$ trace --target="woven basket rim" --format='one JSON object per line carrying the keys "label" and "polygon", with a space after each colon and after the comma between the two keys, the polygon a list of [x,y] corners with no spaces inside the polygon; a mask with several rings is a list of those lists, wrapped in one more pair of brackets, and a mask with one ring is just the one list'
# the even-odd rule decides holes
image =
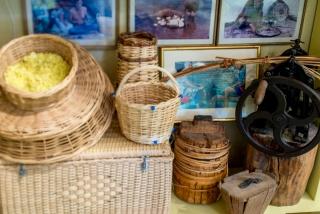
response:
{"label": "woven basket rim", "polygon": [[[152,34],[148,32],[138,31],[140,32],[131,32],[127,33],[127,32],[119,34],[119,43],[126,46],[139,47],[145,47],[152,46],[156,45],[157,41],[157,38]],[[129,40],[132,39],[136,39],[138,42],[139,38],[141,40],[148,41],[145,43],[139,42],[135,43]]]}
{"label": "woven basket rim", "polygon": [[36,93],[20,90],[6,83],[4,79],[4,71],[0,76],[0,85],[3,90],[13,93],[25,98],[33,99],[37,99],[51,96],[56,93],[60,91],[73,81],[75,77],[78,70],[78,65],[79,61],[77,52],[74,44],[58,36],[47,34],[30,34],[32,35],[23,36],[12,40],[0,49],[0,61],[6,50],[12,47],[16,42],[25,40],[42,38],[45,39],[50,39],[60,43],[64,45],[69,48],[69,49],[72,54],[72,63],[71,68],[68,75],[64,79],[64,80],[50,89],[42,92],[36,92]]}
{"label": "woven basket rim", "polygon": [[[124,88],[120,91],[118,96],[116,96],[116,100],[120,101],[121,103],[125,105],[130,106],[130,108],[145,109],[150,109],[151,106],[162,106],[166,105],[172,101],[179,98],[179,93],[171,86],[165,83],[161,82],[136,82],[132,83],[128,83],[122,87]],[[168,99],[168,100],[157,103],[151,104],[143,104],[133,103],[128,101],[124,99],[121,93],[123,92],[123,90],[132,87],[141,87],[146,85],[148,85],[156,87],[157,86],[163,86],[167,89],[172,91],[176,93],[176,95],[172,98]]]}
{"label": "woven basket rim", "polygon": [[[28,133],[28,135],[24,134],[20,131],[21,132],[17,132],[17,130],[11,131],[13,130],[8,129],[7,125],[5,130],[0,129],[0,133],[2,137],[15,140],[19,139],[20,140],[27,140],[31,139],[36,140],[40,140],[46,137],[59,134],[62,131],[57,129],[51,130],[49,131],[51,132],[44,132],[40,134],[35,135],[36,131],[32,131],[32,134]],[[111,84],[109,80],[107,81],[106,82],[106,78],[103,77],[102,69],[100,65],[95,61],[91,62],[93,63],[96,68],[96,69],[100,71],[95,75],[99,76],[99,82],[103,85],[107,84]],[[80,119],[83,121],[88,119],[94,110],[94,109],[95,108],[85,109],[86,115],[81,115],[84,116]],[[62,111],[63,106],[55,106],[48,108],[41,112],[48,112],[52,110],[50,109],[56,109],[56,111]],[[81,53],[85,53],[85,55],[90,56],[91,60],[92,59],[94,58],[84,49],[79,46],[75,49]],[[72,126],[68,126],[68,131],[71,132],[77,129],[82,124],[79,124],[75,125],[73,122]],[[89,105],[99,106],[102,102],[102,98],[97,100],[96,100]],[[16,110],[22,111],[17,107],[13,105],[12,106],[13,112]],[[33,115],[38,114],[39,112],[28,112]],[[73,96],[76,91],[74,89],[73,92],[71,92],[70,96]],[[77,79],[76,77],[75,85],[77,85]],[[101,87],[100,91],[102,92],[103,91],[102,86]],[[108,89],[114,91],[113,86],[112,89]],[[71,105],[70,108],[74,108]],[[63,102],[64,104],[64,100],[62,100]],[[0,95],[3,96],[5,95]]]}

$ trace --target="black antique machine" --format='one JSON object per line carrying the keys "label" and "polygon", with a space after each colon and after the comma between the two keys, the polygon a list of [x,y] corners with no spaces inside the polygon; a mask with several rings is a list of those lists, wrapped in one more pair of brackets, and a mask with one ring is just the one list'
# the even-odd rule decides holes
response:
{"label": "black antique machine", "polygon": [[[236,110],[236,119],[239,127],[242,133],[249,141],[252,146],[258,150],[269,155],[281,157],[289,157],[301,155],[309,151],[319,143],[320,139],[320,134],[319,129],[316,124],[316,120],[320,115],[320,97],[318,93],[315,89],[315,80],[310,74],[306,73],[305,67],[296,60],[296,56],[304,56],[308,54],[300,46],[300,40],[294,40],[292,47],[283,53],[282,56],[290,56],[287,60],[274,66],[265,72],[262,80],[256,80],[248,87],[239,100]],[[248,99],[253,99],[258,109],[245,117],[242,112],[243,107]],[[265,144],[259,141],[253,136],[258,133],[273,136],[273,142]]]}

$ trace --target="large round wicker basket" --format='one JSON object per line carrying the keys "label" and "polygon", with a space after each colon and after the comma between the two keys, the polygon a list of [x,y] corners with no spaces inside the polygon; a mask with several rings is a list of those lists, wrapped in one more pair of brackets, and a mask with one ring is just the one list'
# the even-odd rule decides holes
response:
{"label": "large round wicker basket", "polygon": [[41,111],[26,111],[16,107],[9,102],[2,96],[0,96],[0,157],[13,162],[28,164],[42,164],[51,163],[67,159],[89,148],[99,141],[111,123],[112,117],[114,110],[112,94],[114,90],[110,81],[101,68],[90,54],[83,49],[77,47],[79,59],[79,68],[75,80],[74,87],[67,99],[55,106]]}
{"label": "large round wicker basket", "polygon": [[[147,67],[137,68],[126,75],[120,84],[116,94],[116,107],[122,133],[129,139],[135,142],[145,144],[158,144],[168,140],[171,134],[177,111],[180,104],[179,89],[176,81],[168,71],[158,66],[145,66]],[[169,76],[173,84],[172,86],[167,83],[159,82],[147,82],[127,83],[127,80],[132,76],[139,72],[150,71],[148,70],[160,71]]]}
{"label": "large round wicker basket", "polygon": [[[67,97],[74,88],[75,76],[78,69],[78,56],[75,47],[69,42],[57,36],[42,34],[38,34],[36,35],[30,35],[21,37],[13,40],[3,47],[0,52],[0,84],[3,93],[10,102],[18,107],[18,108],[26,110],[41,110],[50,107],[54,105],[64,98]],[[46,52],[55,53],[63,57],[63,58],[71,67],[70,71],[67,77],[60,83],[47,91],[36,93],[27,92],[19,90],[7,84],[4,78],[4,74],[9,66],[20,60],[26,55],[32,52]]]}
{"label": "large round wicker basket", "polygon": [[[119,83],[129,72],[138,67],[141,67],[149,65],[157,65],[158,63],[157,44],[157,40],[154,35],[146,32],[136,32],[132,33],[124,33],[120,34],[118,42],[118,60],[117,79]],[[129,82],[148,81],[153,80],[158,81],[159,77],[158,73],[153,71],[154,70],[145,70],[134,75],[127,81]]]}

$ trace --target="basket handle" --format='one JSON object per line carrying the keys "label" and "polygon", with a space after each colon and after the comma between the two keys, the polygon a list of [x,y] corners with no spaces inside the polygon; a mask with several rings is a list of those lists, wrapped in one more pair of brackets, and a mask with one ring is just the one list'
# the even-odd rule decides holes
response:
{"label": "basket handle", "polygon": [[163,68],[155,65],[146,65],[148,66],[138,67],[134,69],[125,76],[120,83],[118,87],[116,94],[117,97],[118,95],[126,83],[133,75],[142,71],[153,69],[155,69],[162,72],[162,73],[166,74],[173,83],[173,86],[176,91],[177,91],[178,95],[180,95],[180,91],[178,85],[178,84],[173,76],[170,72]]}

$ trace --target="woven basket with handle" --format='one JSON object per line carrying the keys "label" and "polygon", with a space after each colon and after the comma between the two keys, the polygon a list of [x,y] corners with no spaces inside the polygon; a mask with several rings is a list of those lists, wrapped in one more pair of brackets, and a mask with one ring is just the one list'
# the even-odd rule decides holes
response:
{"label": "woven basket with handle", "polygon": [[[41,110],[53,106],[61,100],[68,96],[74,87],[76,73],[78,69],[78,56],[75,47],[69,42],[57,36],[42,34],[38,34],[36,35],[30,35],[21,37],[13,40],[3,47],[0,52],[0,84],[3,93],[10,102],[19,108],[25,110]],[[55,53],[61,56],[71,67],[69,74],[61,83],[46,91],[37,93],[27,92],[17,89],[7,84],[4,78],[4,74],[9,66],[17,62],[32,52],[46,52]]]}
{"label": "woven basket with handle", "polygon": [[[124,33],[120,34],[118,42],[118,60],[117,79],[119,83],[129,72],[138,67],[141,67],[149,65],[157,65],[158,61],[157,46],[157,41],[154,35],[146,32],[136,32],[132,33]],[[159,80],[159,76],[158,73],[151,70],[146,70],[133,75],[127,82],[133,82],[155,80]]]}
{"label": "woven basket with handle", "polygon": [[[116,94],[116,106],[121,129],[123,134],[129,139],[136,142],[146,144],[159,144],[169,139],[173,126],[178,108],[180,104],[179,89],[176,81],[168,71],[158,66],[146,66],[141,68],[137,68],[132,71],[124,78],[120,84]],[[127,80],[132,76],[140,72],[148,71],[149,70],[158,70],[169,76],[173,84],[172,86],[167,83],[159,82],[147,82],[127,83]]]}

